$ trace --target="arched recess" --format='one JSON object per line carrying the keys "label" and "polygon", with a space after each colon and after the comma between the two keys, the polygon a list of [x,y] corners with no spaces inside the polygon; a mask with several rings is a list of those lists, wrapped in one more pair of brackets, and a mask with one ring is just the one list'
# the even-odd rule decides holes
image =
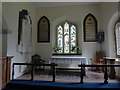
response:
{"label": "arched recess", "polygon": [[116,57],[116,53],[115,44],[115,33],[114,35],[115,27],[116,22],[117,24],[118,18],[118,13],[117,12],[114,14],[113,15],[109,21],[108,26],[108,43],[110,43],[106,45],[109,45],[105,47],[108,47],[108,51],[107,52],[109,57]]}

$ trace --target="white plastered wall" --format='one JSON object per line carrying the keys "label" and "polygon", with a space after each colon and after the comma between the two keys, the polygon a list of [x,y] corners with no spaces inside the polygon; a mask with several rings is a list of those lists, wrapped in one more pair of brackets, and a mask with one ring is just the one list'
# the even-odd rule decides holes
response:
{"label": "white plastered wall", "polygon": [[[116,48],[115,43],[115,34],[114,33],[115,29],[115,25],[118,20],[118,12],[116,12],[111,18],[108,24],[108,28],[109,38],[109,56],[112,57],[116,58],[116,49],[115,46]],[[118,67],[114,68],[116,69],[116,76],[120,77],[120,68]],[[116,61],[115,64],[120,64],[120,61]],[[120,58],[119,57],[119,59],[120,59]]]}
{"label": "white plastered wall", "polygon": [[[115,43],[115,39],[114,28],[116,23],[118,19],[118,3],[112,2],[114,3],[102,3],[100,6],[101,15],[100,19],[101,17],[100,24],[100,29],[105,32],[105,40],[102,45],[102,47],[105,52],[107,57],[111,57],[116,58],[116,54]],[[120,79],[120,68],[117,67],[116,70],[116,74]],[[120,62],[116,62],[116,64],[120,64]]]}
{"label": "white plastered wall", "polygon": [[[111,51],[111,47],[114,47],[113,43],[111,46],[112,41],[111,43],[111,41],[113,40],[113,34],[112,36],[113,32],[110,31],[113,31],[113,27],[115,21],[114,20],[111,22],[110,21],[113,16],[118,10],[118,4],[115,2],[103,2],[105,3],[101,3],[100,6],[100,31],[104,31],[105,36],[105,40],[102,44],[102,48],[105,53],[106,56],[109,57],[111,56],[111,52],[115,51],[112,49],[114,51]],[[110,23],[111,23],[112,27],[112,28],[110,27],[108,27]]]}
{"label": "white plastered wall", "polygon": [[[5,45],[7,45],[7,50],[5,47],[4,51],[8,53],[6,53],[7,55],[8,56],[14,56],[12,60],[12,63],[16,62],[17,63],[26,63],[31,61],[31,54],[32,56],[35,51],[35,43],[34,45],[35,41],[35,13],[34,4],[32,3],[22,2],[24,3],[20,2],[16,3],[15,2],[11,3],[13,2],[7,2],[5,3],[4,1],[2,9],[3,11],[3,19],[5,23],[4,25],[3,23],[3,28],[4,28],[9,31],[7,32],[9,33],[5,34],[6,36],[4,40],[6,40],[5,43],[6,41]],[[19,15],[19,11],[23,10],[21,9],[25,9],[28,10],[30,15],[32,19],[32,31],[33,29],[32,34],[32,51],[27,53],[23,53],[17,52],[16,46],[18,41],[18,25]],[[15,78],[21,75],[26,68],[27,67],[21,66],[20,67],[18,66],[16,67],[15,68]],[[12,69],[11,70],[12,72]]]}
{"label": "white plastered wall", "polygon": [[[66,21],[66,20],[77,24],[78,28],[78,43],[80,46],[82,54],[81,56],[86,57],[87,57],[89,64],[90,62],[90,58],[95,57],[96,50],[97,51],[101,50],[100,49],[99,43],[95,42],[84,42],[83,39],[83,21],[86,15],[89,13],[93,14],[96,18],[98,22],[98,32],[99,30],[99,5],[82,5],[78,6],[71,6],[55,7],[50,7],[46,8],[48,7],[42,8],[36,8],[36,26],[37,27],[37,24],[38,20],[44,15],[47,16],[50,21],[50,43],[36,43],[36,53],[40,54],[46,61],[46,63],[49,63],[49,58],[52,56],[53,48],[56,42],[56,25],[60,24],[62,22]],[[76,64],[74,64],[73,67],[76,67]],[[38,29],[36,28],[36,33]],[[71,65],[68,66],[71,67]],[[38,33],[35,34],[38,35],[36,34]]]}

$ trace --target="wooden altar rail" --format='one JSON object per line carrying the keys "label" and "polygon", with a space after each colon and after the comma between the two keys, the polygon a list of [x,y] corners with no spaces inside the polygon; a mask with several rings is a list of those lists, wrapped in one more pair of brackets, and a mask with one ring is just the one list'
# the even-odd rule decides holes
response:
{"label": "wooden altar rail", "polygon": [[[107,67],[120,67],[120,64],[116,64],[106,65],[107,64],[101,65],[88,65],[82,64],[77,66],[81,67],[81,72],[80,76],[81,80],[80,78],[80,84],[83,84],[84,68],[87,67],[104,67],[104,80],[105,78],[104,83],[107,84],[108,84],[108,81],[106,80],[108,80]],[[32,66],[31,75],[31,79],[33,82],[34,76],[34,66],[50,66],[52,70],[53,80],[51,81],[55,82],[55,66],[56,66],[58,65],[54,63],[48,64],[39,64],[25,63],[13,63],[12,77],[12,81],[14,78],[14,66],[17,65],[28,65]]]}
{"label": "wooden altar rail", "polygon": [[107,82],[108,78],[107,67],[120,67],[120,64],[113,64],[105,65],[107,64],[99,65],[84,65],[82,64],[77,66],[81,67],[81,73],[80,77],[81,77],[80,83],[83,84],[83,72],[85,67],[104,67],[104,80],[105,78],[104,83],[107,84],[108,84],[108,80]]}
{"label": "wooden altar rail", "polygon": [[48,64],[40,64],[26,63],[13,63],[12,69],[13,67],[12,72],[12,81],[14,78],[14,69],[15,65],[27,65],[32,66],[31,74],[31,78],[32,82],[34,78],[34,67],[37,66],[50,66],[52,70],[53,80],[51,81],[55,82],[55,66],[56,66],[58,65],[54,63]]}

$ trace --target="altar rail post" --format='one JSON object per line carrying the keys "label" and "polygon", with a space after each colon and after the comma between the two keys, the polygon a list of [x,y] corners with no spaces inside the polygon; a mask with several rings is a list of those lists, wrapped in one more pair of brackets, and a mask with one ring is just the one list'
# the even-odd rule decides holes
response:
{"label": "altar rail post", "polygon": [[15,75],[14,70],[15,65],[28,65],[32,66],[31,75],[31,79],[33,82],[34,78],[34,66],[48,66],[52,67],[53,72],[52,76],[53,74],[53,80],[51,81],[55,82],[55,66],[56,66],[58,65],[54,63],[50,64],[39,64],[27,63],[13,63],[13,64],[12,68],[13,66],[12,74],[12,81],[14,78],[14,73]]}
{"label": "altar rail post", "polygon": [[106,80],[108,80],[107,67],[120,67],[120,64],[115,64],[105,65],[107,64],[99,65],[84,65],[82,64],[77,66],[81,67],[81,77],[80,83],[83,84],[83,70],[82,69],[85,67],[104,67],[105,71],[104,72],[104,80],[105,78],[104,83],[107,84],[108,84],[108,81]]}

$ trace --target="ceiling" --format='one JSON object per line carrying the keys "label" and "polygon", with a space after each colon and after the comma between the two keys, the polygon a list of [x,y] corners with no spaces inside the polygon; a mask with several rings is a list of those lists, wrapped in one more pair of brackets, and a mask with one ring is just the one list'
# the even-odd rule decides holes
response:
{"label": "ceiling", "polygon": [[61,6],[65,6],[78,5],[86,5],[95,4],[99,4],[101,2],[34,2],[35,6],[38,7],[52,7]]}

